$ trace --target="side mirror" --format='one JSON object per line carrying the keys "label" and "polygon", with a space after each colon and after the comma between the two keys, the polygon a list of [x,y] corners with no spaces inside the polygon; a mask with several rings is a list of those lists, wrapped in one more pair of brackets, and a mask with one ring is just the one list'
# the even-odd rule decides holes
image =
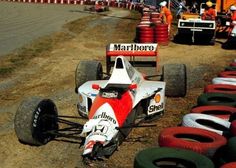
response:
{"label": "side mirror", "polygon": [[99,90],[100,88],[101,87],[97,84],[92,84],[92,88],[96,90]]}
{"label": "side mirror", "polygon": [[137,89],[137,84],[130,84],[132,85],[128,85],[130,86],[128,87],[130,90]]}

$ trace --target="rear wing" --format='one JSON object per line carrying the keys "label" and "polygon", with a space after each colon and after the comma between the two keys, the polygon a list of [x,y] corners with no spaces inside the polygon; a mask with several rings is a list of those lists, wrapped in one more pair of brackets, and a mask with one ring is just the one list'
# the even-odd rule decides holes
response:
{"label": "rear wing", "polygon": [[[119,56],[130,57],[130,59],[129,60],[132,66],[141,67],[157,67],[158,54],[157,47],[158,46],[157,43],[112,43],[108,45],[106,49],[106,65],[107,73],[109,73],[111,69],[111,68],[114,64],[115,61],[110,57],[115,57]],[[147,57],[151,57],[155,58],[155,62],[153,59],[148,61]],[[135,59],[135,57],[139,57],[141,59],[137,60]]]}

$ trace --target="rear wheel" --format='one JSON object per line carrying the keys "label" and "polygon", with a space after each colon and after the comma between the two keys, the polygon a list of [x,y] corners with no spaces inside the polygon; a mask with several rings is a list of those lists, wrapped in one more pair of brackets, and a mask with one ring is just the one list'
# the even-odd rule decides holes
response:
{"label": "rear wheel", "polygon": [[45,144],[55,137],[55,136],[49,133],[49,131],[57,130],[58,128],[57,116],[58,116],[56,105],[50,100],[48,99],[44,99],[37,97],[32,97],[27,99],[22,102],[17,110],[14,121],[14,126],[16,134],[18,138],[22,143],[39,146]]}
{"label": "rear wheel", "polygon": [[168,65],[164,65],[163,70],[163,75],[162,77],[164,82],[166,82],[166,90],[165,92],[166,96],[177,97],[183,97],[186,95],[187,85],[186,68],[187,67],[183,64],[166,64]]}
{"label": "rear wheel", "polygon": [[78,88],[84,83],[91,80],[98,80],[102,79],[103,75],[103,72],[101,63],[97,61],[87,60],[83,60],[85,61],[80,61],[78,65],[77,66],[75,73],[75,92],[78,93]]}

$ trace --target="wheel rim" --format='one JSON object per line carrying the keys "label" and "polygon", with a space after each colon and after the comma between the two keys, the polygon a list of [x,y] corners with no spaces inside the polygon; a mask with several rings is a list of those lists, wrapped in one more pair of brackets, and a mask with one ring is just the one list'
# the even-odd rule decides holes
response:
{"label": "wheel rim", "polygon": [[40,112],[36,121],[36,117],[34,118],[33,131],[33,135],[32,135],[35,139],[44,144],[51,140],[51,139],[55,138],[55,135],[50,131],[54,131],[58,129],[58,125],[57,120],[58,122],[57,115],[57,110],[55,104],[49,100],[45,100],[41,102],[40,102],[36,110]]}

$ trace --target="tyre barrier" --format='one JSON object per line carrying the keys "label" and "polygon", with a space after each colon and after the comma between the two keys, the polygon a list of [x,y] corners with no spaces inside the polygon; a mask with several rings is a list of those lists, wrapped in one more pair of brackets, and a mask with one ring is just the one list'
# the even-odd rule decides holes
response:
{"label": "tyre barrier", "polygon": [[139,42],[142,43],[152,43],[154,42],[153,29],[153,28],[149,26],[151,25],[138,25],[136,31],[136,35],[138,39]]}
{"label": "tyre barrier", "polygon": [[236,162],[229,162],[231,163],[227,163],[221,166],[220,168],[236,168]]}
{"label": "tyre barrier", "polygon": [[189,127],[199,128],[211,131],[216,133],[220,135],[229,135],[229,131],[231,123],[223,119],[213,116],[205,114],[189,113],[191,114],[188,114],[184,115],[182,122],[182,126]]}
{"label": "tyre barrier", "polygon": [[160,13],[158,12],[152,12],[150,15],[152,19],[155,18],[160,18]]}
{"label": "tyre barrier", "polygon": [[150,12],[143,12],[143,15],[141,16],[145,17],[149,17],[150,19]]}
{"label": "tyre barrier", "polygon": [[216,106],[201,106],[195,107],[191,109],[190,113],[197,113],[210,115],[215,116],[221,118],[225,120],[229,120],[230,116],[232,113],[236,113],[236,108],[228,106],[220,106],[214,105]]}
{"label": "tyre barrier", "polygon": [[[214,160],[216,166],[219,167],[225,164],[232,162],[236,162],[236,137],[233,137],[228,140],[227,144],[217,151],[215,155]],[[234,168],[233,166],[232,168]]]}
{"label": "tyre barrier", "polygon": [[204,93],[223,93],[232,94],[236,94],[236,85],[220,84],[210,84],[212,85],[207,85],[204,89]]}
{"label": "tyre barrier", "polygon": [[162,20],[160,17],[160,13],[158,12],[152,12],[151,14],[150,21],[156,25],[159,24],[161,24]]}
{"label": "tyre barrier", "polygon": [[160,147],[151,147],[153,148],[148,148],[141,151],[135,156],[134,163],[134,168],[148,168],[169,167],[179,167],[179,165],[183,165],[183,167],[206,168],[214,168],[214,165],[212,161],[208,158],[195,152],[189,150],[170,148],[164,147],[158,148]]}
{"label": "tyre barrier", "polygon": [[235,65],[236,67],[236,62],[232,62],[231,64],[230,62],[230,66],[234,67]]}
{"label": "tyre barrier", "polygon": [[229,78],[215,77],[217,78],[213,78],[212,81],[213,84],[223,84],[236,85],[236,79],[234,78]]}
{"label": "tyre barrier", "polygon": [[236,71],[236,66],[229,66],[225,68],[225,71]]}
{"label": "tyre barrier", "polygon": [[230,126],[230,130],[231,136],[234,136],[232,137],[236,136],[236,120],[234,121],[232,121]]}
{"label": "tyre barrier", "polygon": [[198,106],[211,105],[220,105],[236,107],[236,95],[232,94],[215,93],[204,93],[200,95],[197,100]]}
{"label": "tyre barrier", "polygon": [[229,118],[229,122],[231,122],[235,120],[236,120],[236,113],[232,113]]}
{"label": "tyre barrier", "polygon": [[168,45],[169,41],[168,25],[169,24],[157,24],[154,29],[154,35],[155,39],[153,40],[156,42],[160,45]]}
{"label": "tyre barrier", "polygon": [[165,129],[161,131],[159,135],[158,142],[161,147],[170,147],[186,149],[194,151],[198,153],[203,154],[209,157],[212,157],[217,149],[226,144],[227,141],[226,138],[214,132],[198,128],[186,127],[171,127]]}
{"label": "tyre barrier", "polygon": [[236,71],[224,71],[220,73],[219,74],[218,76],[220,77],[231,78],[236,78]]}

